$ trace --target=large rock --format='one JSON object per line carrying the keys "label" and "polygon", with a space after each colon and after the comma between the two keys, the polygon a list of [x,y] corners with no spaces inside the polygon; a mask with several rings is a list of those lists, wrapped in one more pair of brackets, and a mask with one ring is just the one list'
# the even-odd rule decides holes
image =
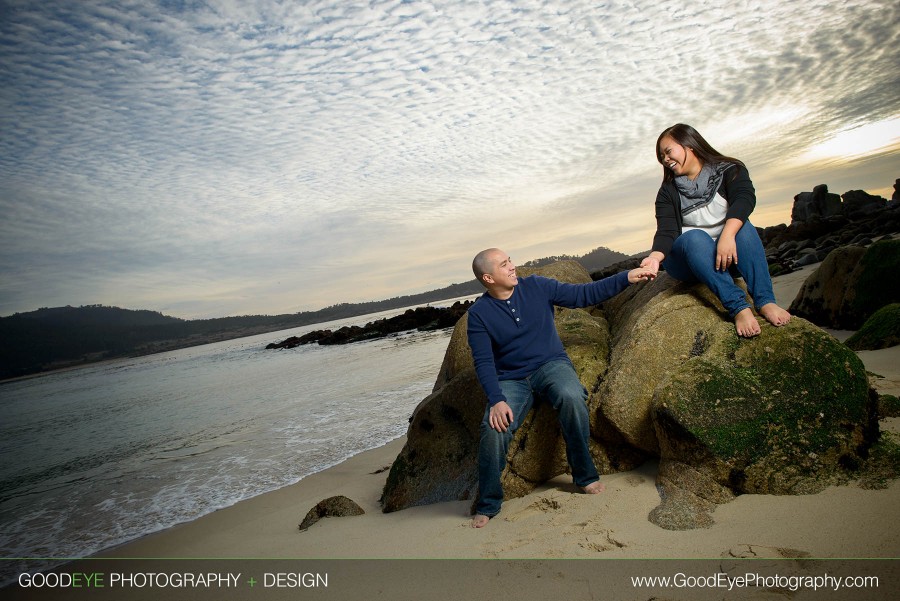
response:
{"label": "large rock", "polygon": [[632,287],[603,305],[612,326],[613,346],[609,374],[590,401],[600,407],[593,424],[600,438],[614,439],[611,428],[630,445],[653,454],[658,453],[658,444],[651,420],[650,413],[655,388],[679,365],[703,348],[711,331],[720,331],[723,337],[735,329],[722,305],[704,285],[685,285],[662,273],[651,285]]}
{"label": "large rock", "polygon": [[736,337],[734,326],[718,300],[702,285],[685,285],[663,275],[649,286],[631,288],[603,306],[612,327],[613,349],[609,373],[597,394],[600,399],[600,424],[607,438],[612,428],[628,443],[656,454],[661,460],[658,482],[662,502],[648,518],[665,529],[710,527],[713,507],[745,492],[788,494],[816,491],[862,461],[877,432],[874,401],[869,393],[865,370],[855,354],[807,321],[798,318],[778,329],[761,320],[762,334],[750,340]]}
{"label": "large rock", "polygon": [[446,501],[473,498],[477,489],[476,465],[479,426],[487,399],[480,388],[473,368],[463,371],[422,401],[412,415],[405,445],[393,463],[386,482],[381,499],[384,513],[414,506]]}
{"label": "large rock", "polygon": [[781,328],[766,327],[760,337],[739,341],[711,333],[708,349],[680,365],[655,391],[653,402],[653,425],[659,441],[661,463],[673,462],[690,466],[712,484],[696,488],[697,479],[685,479],[684,490],[702,496],[726,488],[735,493],[793,494],[817,492],[841,477],[845,469],[858,467],[867,457],[868,449],[877,437],[876,396],[870,394],[865,368],[854,352],[802,318],[796,318]]}
{"label": "large rock", "polygon": [[823,327],[856,330],[882,306],[900,301],[900,279],[885,274],[895,274],[900,267],[900,240],[882,240],[866,248],[855,246],[840,247],[831,252],[817,269],[806,280],[790,306],[790,311]]}

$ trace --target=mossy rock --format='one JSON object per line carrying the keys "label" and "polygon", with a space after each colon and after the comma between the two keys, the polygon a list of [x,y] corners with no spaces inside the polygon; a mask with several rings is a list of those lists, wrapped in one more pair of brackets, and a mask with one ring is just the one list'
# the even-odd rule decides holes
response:
{"label": "mossy rock", "polygon": [[843,246],[833,250],[803,284],[789,308],[793,314],[810,320],[823,327],[854,330],[859,329],[879,308],[892,303],[900,303],[900,279],[884,275],[897,273],[900,268],[900,240],[881,240],[866,248],[855,246]]}
{"label": "mossy rock", "polygon": [[878,414],[880,418],[889,417],[900,417],[900,400],[897,396],[886,394],[878,396]]}
{"label": "mossy rock", "polygon": [[858,357],[835,339],[799,318],[780,328],[766,328],[761,336],[741,342],[732,356],[710,353],[689,359],[659,387],[654,397],[653,414],[662,457],[690,464],[736,493],[789,494],[815,492],[833,481],[832,476],[860,463],[877,434],[874,399],[870,397],[865,370]]}
{"label": "mossy rock", "polygon": [[855,350],[875,350],[887,348],[900,344],[900,303],[892,303],[877,310],[863,325],[859,330],[846,340],[846,345]]}
{"label": "mossy rock", "polygon": [[871,447],[869,457],[860,469],[858,481],[860,487],[867,489],[885,489],[894,480],[900,477],[900,439],[896,434],[884,432],[877,442]]}
{"label": "mossy rock", "polygon": [[880,240],[869,246],[861,261],[859,278],[856,284],[856,292],[852,305],[855,313],[866,318],[872,315],[883,306],[894,303],[900,303],[900,278],[895,276],[900,270],[900,240]]}

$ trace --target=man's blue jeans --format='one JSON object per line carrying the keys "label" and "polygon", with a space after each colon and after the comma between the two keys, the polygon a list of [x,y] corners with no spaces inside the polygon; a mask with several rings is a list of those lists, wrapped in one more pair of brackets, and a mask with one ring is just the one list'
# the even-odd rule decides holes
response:
{"label": "man's blue jeans", "polygon": [[479,514],[491,517],[499,513],[504,494],[500,480],[501,474],[505,467],[510,442],[534,403],[535,396],[550,403],[557,412],[566,447],[567,457],[576,486],[584,487],[599,479],[588,445],[589,429],[589,415],[586,404],[587,392],[581,383],[571,363],[566,360],[554,360],[543,365],[527,378],[520,380],[505,380],[500,382],[501,389],[512,411],[514,420],[506,432],[498,432],[489,425],[489,406],[486,410],[480,429],[480,440],[478,461],[479,481],[479,496],[475,510]]}
{"label": "man's blue jeans", "polygon": [[[689,283],[702,282],[717,296],[732,317],[749,306],[745,293],[734,281],[733,275],[729,270],[716,271],[715,266],[717,242],[702,230],[687,230],[676,239],[669,255],[664,261],[665,270],[675,279]],[[775,300],[764,249],[756,228],[747,220],[736,235],[738,262],[735,268],[745,281],[749,292],[757,309]]]}

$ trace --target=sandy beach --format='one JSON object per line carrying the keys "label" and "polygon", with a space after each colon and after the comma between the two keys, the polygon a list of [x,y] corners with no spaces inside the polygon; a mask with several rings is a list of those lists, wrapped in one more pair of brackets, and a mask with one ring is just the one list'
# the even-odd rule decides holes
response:
{"label": "sandy beach", "polygon": [[[379,501],[387,470],[405,442],[400,438],[383,447],[366,452],[288,487],[260,496],[103,553],[102,558],[255,558],[277,564],[277,560],[380,560],[331,564],[330,570],[351,570],[342,577],[343,593],[306,590],[301,596],[308,598],[488,598],[485,582],[518,589],[510,598],[527,599],[563,594],[572,598],[603,599],[760,598],[764,599],[891,598],[888,582],[896,583],[897,561],[841,564],[827,561],[819,565],[806,558],[900,558],[900,480],[881,490],[865,490],[852,485],[829,488],[819,494],[802,496],[743,495],[715,509],[713,527],[687,531],[666,531],[648,521],[647,515],[660,501],[655,485],[656,463],[651,461],[633,471],[603,476],[607,491],[597,496],[578,494],[567,476],[557,477],[525,497],[506,502],[500,515],[481,530],[470,528],[469,501],[443,503],[382,514]],[[817,573],[873,569],[882,579],[881,586],[858,597],[831,591],[789,590],[782,586],[725,591],[703,587],[644,591],[628,586],[628,577],[656,569],[675,574],[677,560],[684,559],[702,573],[708,566],[727,571],[729,563],[762,559],[781,572],[800,567]],[[881,393],[900,394],[900,346],[884,350],[859,353],[869,371],[884,377],[874,383]],[[350,497],[366,511],[362,516],[323,519],[304,532],[297,525],[316,503],[335,494]],[[777,301],[786,308],[814,266],[775,279]],[[297,598],[297,589],[267,587],[268,596]],[[881,428],[898,432],[900,419],[885,419]],[[563,559],[614,560],[598,562],[567,562]],[[206,598],[197,590],[182,598]],[[426,562],[422,559],[452,559],[458,561]],[[850,332],[831,332],[841,340]],[[589,568],[591,577],[579,575]],[[635,560],[655,560],[653,565]]]}

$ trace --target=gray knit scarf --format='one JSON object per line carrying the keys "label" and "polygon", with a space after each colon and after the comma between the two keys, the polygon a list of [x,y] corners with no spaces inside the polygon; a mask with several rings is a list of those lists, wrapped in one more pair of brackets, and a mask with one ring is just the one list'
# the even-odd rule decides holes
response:
{"label": "gray knit scarf", "polygon": [[724,172],[735,164],[727,162],[721,162],[713,165],[704,164],[696,179],[692,181],[686,176],[678,176],[673,180],[680,194],[681,212],[683,216],[704,207],[710,203],[718,191],[723,179]]}

